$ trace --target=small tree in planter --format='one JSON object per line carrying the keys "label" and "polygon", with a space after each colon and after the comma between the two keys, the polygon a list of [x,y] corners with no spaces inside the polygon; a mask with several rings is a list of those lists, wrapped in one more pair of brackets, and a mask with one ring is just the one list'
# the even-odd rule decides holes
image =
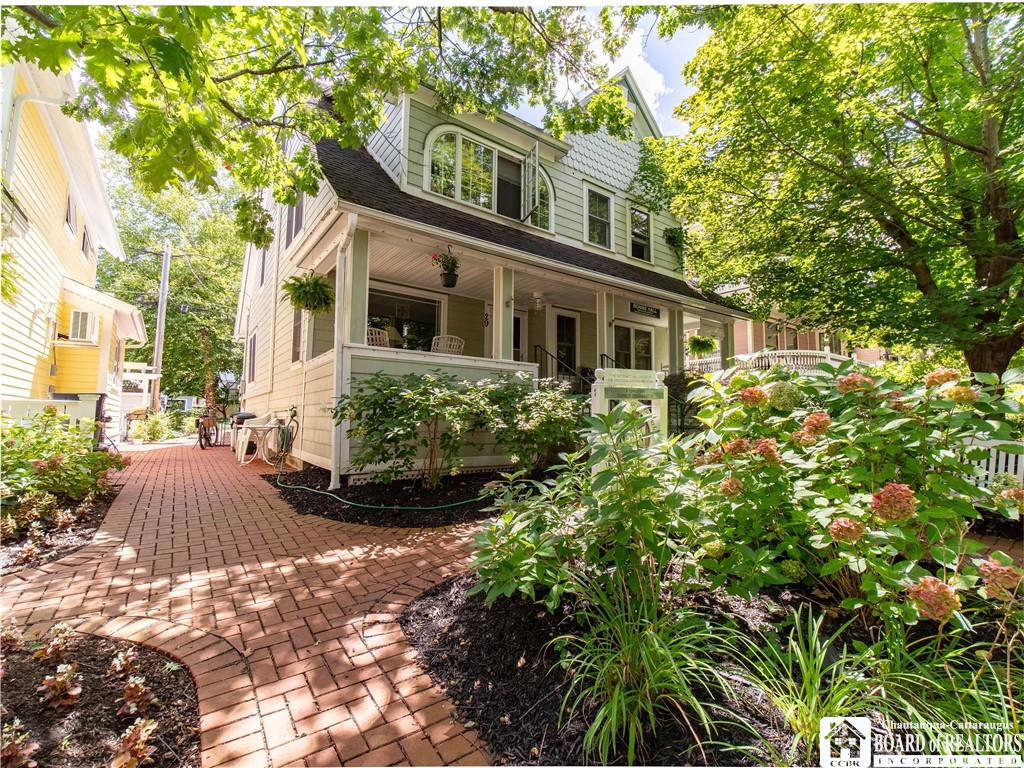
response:
{"label": "small tree in planter", "polygon": [[717,340],[709,336],[695,335],[689,339],[688,346],[688,351],[691,356],[698,357],[703,357],[712,353],[718,348]]}
{"label": "small tree in planter", "polygon": [[326,277],[310,271],[304,275],[295,275],[288,279],[282,284],[282,288],[287,295],[293,307],[307,310],[314,314],[330,311],[334,307],[335,295],[333,289]]}

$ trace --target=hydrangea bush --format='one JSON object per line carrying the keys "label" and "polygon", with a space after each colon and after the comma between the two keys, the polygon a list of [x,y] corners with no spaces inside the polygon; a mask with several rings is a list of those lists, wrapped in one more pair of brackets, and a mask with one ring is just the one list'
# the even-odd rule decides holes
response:
{"label": "hydrangea bush", "polygon": [[[976,555],[983,547],[969,538],[970,524],[979,514],[975,505],[987,505],[1010,517],[1018,514],[1012,489],[997,494],[975,484],[976,462],[987,457],[989,449],[978,443],[1007,440],[1013,435],[1007,417],[1020,411],[1020,404],[1002,397],[1003,388],[1024,377],[1020,371],[1006,373],[1002,381],[981,373],[973,384],[956,369],[940,368],[927,374],[919,384],[905,390],[850,363],[836,369],[825,364],[808,373],[732,371],[717,376],[695,396],[707,430],[680,447],[679,465],[695,467],[687,482],[704,511],[700,564],[711,584],[749,595],[767,585],[799,581],[830,593],[847,609],[862,609],[884,621],[959,618],[960,593],[988,583],[981,594],[1006,595],[1011,576],[997,577],[994,564],[1009,567],[1009,559],[984,561]],[[1001,449],[1021,453],[1021,446],[1007,442]],[[785,397],[773,394],[784,387]]]}
{"label": "hydrangea bush", "polygon": [[64,496],[76,501],[110,486],[109,473],[125,468],[129,460],[125,456],[94,450],[94,422],[82,419],[75,425],[67,424],[65,417],[53,408],[48,408],[28,420],[16,420],[5,416],[0,419],[0,430],[2,482],[0,488],[3,498],[2,529],[5,536],[10,536],[38,521],[46,525],[57,522],[57,503],[53,496]]}

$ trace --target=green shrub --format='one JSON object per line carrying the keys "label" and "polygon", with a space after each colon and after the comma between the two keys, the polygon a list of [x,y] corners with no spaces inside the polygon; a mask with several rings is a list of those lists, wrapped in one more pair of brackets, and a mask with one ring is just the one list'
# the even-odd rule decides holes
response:
{"label": "green shrub", "polygon": [[450,374],[436,371],[429,374],[409,374],[394,377],[380,372],[354,383],[351,394],[342,397],[332,411],[336,424],[350,420],[347,436],[356,444],[350,463],[358,470],[373,465],[375,478],[387,484],[403,473],[419,468],[420,476],[427,487],[435,487],[443,476],[453,473],[461,464],[461,451],[467,441],[468,433],[481,423],[472,398],[467,396],[468,383],[460,381]]}
{"label": "green shrub", "polygon": [[578,449],[580,443],[579,432],[583,425],[583,417],[589,406],[586,397],[569,394],[569,384],[550,380],[533,381],[528,374],[503,375],[496,383],[486,380],[479,382],[471,388],[471,394],[481,399],[481,412],[485,413],[486,428],[493,434],[499,446],[514,464],[521,466],[536,474],[553,465],[558,459],[558,454]]}
{"label": "green shrub", "polygon": [[65,424],[65,418],[54,409],[48,408],[24,422],[4,416],[0,422],[0,440],[4,448],[1,460],[5,506],[9,506],[32,490],[67,496],[76,501],[108,485],[107,472],[125,467],[126,461],[121,455],[93,450],[94,422],[82,419],[75,425]]}
{"label": "green shrub", "polygon": [[395,376],[378,373],[354,383],[352,393],[341,398],[332,412],[336,423],[349,420],[348,436],[357,444],[350,463],[357,469],[373,468],[375,478],[386,483],[403,473],[418,470],[427,487],[435,487],[442,477],[457,471],[462,462],[461,454],[472,431],[491,430],[499,447],[515,463],[535,472],[548,466],[562,449],[573,448],[585,403],[553,382],[539,382],[537,387],[529,376],[515,375],[472,383],[439,371],[426,374]]}
{"label": "green shrub", "polygon": [[571,574],[579,561],[605,579],[615,572],[624,573],[633,592],[654,587],[659,591],[665,571],[674,558],[685,558],[685,544],[700,510],[677,492],[677,472],[671,461],[670,446],[651,434],[647,412],[624,403],[606,415],[585,418],[584,449],[569,456],[556,477],[548,482],[519,487],[511,484],[495,493],[495,506],[500,514],[496,520],[486,525],[476,539],[473,567],[482,578],[477,590],[486,590],[488,602],[518,592],[533,598],[543,598],[550,609],[557,607],[565,591],[571,588]]}
{"label": "green shrub", "polygon": [[146,419],[137,422],[133,425],[131,435],[133,440],[139,442],[158,442],[173,438],[176,434],[172,427],[172,417],[166,412],[155,412],[148,415]]}

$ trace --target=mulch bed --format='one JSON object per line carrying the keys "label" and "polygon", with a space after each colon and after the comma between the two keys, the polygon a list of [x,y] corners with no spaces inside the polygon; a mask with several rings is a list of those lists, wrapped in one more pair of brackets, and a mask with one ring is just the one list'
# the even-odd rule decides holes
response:
{"label": "mulch bed", "polygon": [[[267,474],[262,477],[276,487],[281,496],[297,513],[315,515],[339,521],[382,527],[416,528],[445,526],[476,521],[489,517],[494,513],[483,511],[493,503],[491,497],[479,498],[486,483],[500,479],[497,472],[449,476],[442,479],[437,488],[428,490],[417,480],[396,481],[389,484],[373,483],[343,487],[331,493],[359,504],[383,507],[385,509],[366,509],[348,504],[337,498],[302,489],[277,486],[277,474]],[[287,472],[280,477],[285,486],[303,486],[320,491],[328,491],[331,473],[324,469],[312,467],[299,471]],[[467,504],[441,509],[401,509],[397,507],[435,507],[471,499]]]}
{"label": "mulch bed", "polygon": [[[558,651],[550,644],[555,637],[575,629],[574,619],[565,615],[551,616],[542,606],[518,597],[499,599],[489,611],[482,593],[467,598],[467,592],[476,580],[472,574],[465,574],[442,583],[419,596],[400,617],[401,626],[436,685],[446,690],[463,721],[477,729],[494,756],[503,763],[534,765],[584,765],[582,743],[591,712],[583,710],[566,722],[559,724],[561,706],[567,690],[567,673],[558,666]],[[705,744],[703,755],[684,725],[666,722],[649,741],[637,764],[656,765],[755,765],[764,763],[727,747],[752,744],[751,734],[727,724],[719,728],[717,739],[722,745]],[[737,680],[731,699],[719,703],[748,720],[777,749],[785,749],[791,738],[774,727],[769,705]],[[718,611],[732,613],[752,628],[771,623],[779,607],[772,599],[759,604],[756,600],[742,605],[716,605]],[[624,753],[612,763],[626,763]]]}
{"label": "mulch bed", "polygon": [[1021,519],[1011,520],[995,511],[983,508],[977,508],[981,517],[971,522],[970,533],[974,535],[985,535],[1019,541],[1024,533],[1024,523]]}
{"label": "mulch bed", "polygon": [[63,507],[68,508],[78,505],[75,522],[70,528],[60,531],[50,531],[44,541],[38,542],[35,553],[31,554],[26,547],[27,539],[23,537],[4,541],[0,547],[0,574],[5,575],[22,569],[35,567],[66,556],[91,543],[106,514],[117,495],[119,488],[115,488],[102,495],[97,495],[79,502],[66,498],[58,498],[58,503]]}
{"label": "mulch bed", "polygon": [[195,686],[187,669],[158,652],[123,641],[112,641],[89,635],[76,635],[74,644],[67,656],[67,661],[77,663],[81,676],[82,692],[78,702],[59,712],[40,702],[37,689],[45,676],[54,673],[57,664],[33,658],[29,651],[12,651],[4,656],[0,710],[5,726],[17,717],[28,732],[30,741],[40,746],[28,759],[48,768],[78,768],[109,765],[121,736],[139,715],[117,715],[126,678],[107,678],[106,674],[111,660],[119,650],[135,647],[139,657],[139,671],[157,698],[144,716],[157,721],[158,725],[149,743],[156,748],[150,768],[198,768],[200,764],[199,716]]}

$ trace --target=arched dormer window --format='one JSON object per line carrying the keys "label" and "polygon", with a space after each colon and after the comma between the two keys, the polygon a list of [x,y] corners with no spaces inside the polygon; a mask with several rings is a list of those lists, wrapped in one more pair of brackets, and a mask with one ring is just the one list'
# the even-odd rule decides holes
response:
{"label": "arched dormer window", "polygon": [[538,150],[522,155],[494,145],[454,127],[444,126],[433,130],[425,143],[426,155],[424,188],[436,194],[481,208],[518,221],[524,221],[542,229],[550,230],[552,225],[552,190],[549,178],[538,163]]}

